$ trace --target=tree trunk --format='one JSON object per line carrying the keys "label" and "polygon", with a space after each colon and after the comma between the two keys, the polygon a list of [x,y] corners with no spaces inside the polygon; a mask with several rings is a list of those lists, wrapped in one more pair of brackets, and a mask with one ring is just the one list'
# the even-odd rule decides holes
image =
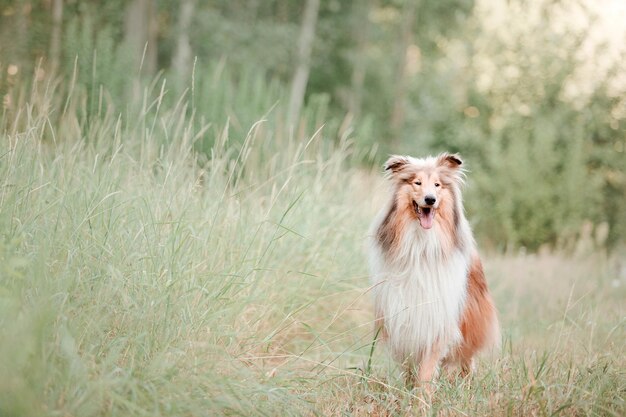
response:
{"label": "tree trunk", "polygon": [[134,0],[128,4],[125,17],[125,42],[131,53],[134,67],[130,70],[136,70],[146,74],[152,74],[156,71],[157,63],[156,26],[154,15],[155,9],[153,0]]}
{"label": "tree trunk", "polygon": [[32,5],[28,2],[16,2],[15,25],[15,31],[9,35],[11,40],[12,38],[14,44],[11,49],[17,58],[18,65],[21,64],[31,63],[31,59],[29,45],[32,40],[33,35],[31,29],[31,21]]}
{"label": "tree trunk", "polygon": [[178,23],[178,33],[175,53],[172,58],[172,68],[178,78],[184,81],[189,75],[192,56],[192,51],[189,38],[189,28],[191,24],[196,3],[196,0],[182,0],[181,8]]}
{"label": "tree trunk", "polygon": [[391,135],[391,146],[396,149],[400,144],[405,121],[406,93],[408,81],[407,66],[408,48],[411,46],[413,38],[413,28],[416,17],[416,12],[418,0],[409,0],[407,5],[403,8],[404,15],[404,19],[402,23],[400,45],[398,56],[398,63],[396,71],[396,82],[394,91],[393,105],[390,123]]}
{"label": "tree trunk", "polygon": [[358,118],[361,112],[363,87],[366,73],[366,60],[364,59],[365,49],[367,47],[369,23],[368,16],[371,6],[371,0],[367,0],[361,4],[356,4],[357,9],[352,25],[352,34],[355,44],[352,61],[351,87],[348,98],[348,110],[355,120]]}
{"label": "tree trunk", "polygon": [[304,100],[310,69],[312,47],[315,39],[315,30],[319,9],[320,0],[307,0],[298,44],[298,58],[297,67],[292,81],[288,117],[288,122],[291,126],[297,123]]}
{"label": "tree trunk", "polygon": [[53,75],[57,73],[61,57],[62,22],[63,18],[63,0],[52,0],[52,26],[50,38],[50,53],[49,57],[50,61],[50,70]]}

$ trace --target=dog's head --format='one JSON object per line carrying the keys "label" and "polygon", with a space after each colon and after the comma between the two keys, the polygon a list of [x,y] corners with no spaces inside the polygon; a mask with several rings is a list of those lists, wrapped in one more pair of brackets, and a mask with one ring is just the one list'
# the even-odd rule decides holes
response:
{"label": "dog's head", "polygon": [[405,208],[410,208],[409,212],[418,220],[423,229],[430,229],[438,213],[445,214],[454,212],[453,208],[459,191],[459,185],[463,182],[462,160],[458,154],[443,153],[436,157],[430,157],[419,159],[408,156],[391,156],[384,166],[386,171],[390,172],[390,177],[396,182],[396,201]]}

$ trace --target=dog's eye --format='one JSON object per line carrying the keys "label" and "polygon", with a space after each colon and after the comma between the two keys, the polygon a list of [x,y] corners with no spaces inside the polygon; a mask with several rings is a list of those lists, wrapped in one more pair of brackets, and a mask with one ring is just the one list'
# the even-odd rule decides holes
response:
{"label": "dog's eye", "polygon": [[441,184],[439,183],[435,183],[435,187],[440,187]]}
{"label": "dog's eye", "polygon": [[421,181],[416,181],[415,184],[417,185],[421,185],[422,184]]}

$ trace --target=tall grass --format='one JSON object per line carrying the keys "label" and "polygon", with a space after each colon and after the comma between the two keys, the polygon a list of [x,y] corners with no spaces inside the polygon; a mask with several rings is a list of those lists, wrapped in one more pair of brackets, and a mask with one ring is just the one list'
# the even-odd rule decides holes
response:
{"label": "tall grass", "polygon": [[[624,306],[626,279],[612,260],[599,255],[572,260],[554,256],[489,257],[487,270],[502,317],[505,339],[502,353],[483,362],[476,376],[468,380],[442,378],[432,400],[404,386],[397,370],[379,345],[371,356],[373,334],[363,242],[369,222],[385,193],[378,174],[349,166],[350,142],[324,140],[327,130],[305,124],[291,132],[277,120],[270,125],[261,117],[246,128],[242,141],[233,140],[229,122],[217,126],[202,118],[187,99],[169,102],[162,83],[155,83],[131,115],[115,113],[103,90],[96,112],[84,114],[87,96],[80,88],[51,83],[34,85],[5,113],[0,151],[0,415],[410,415],[415,413],[452,415],[622,415],[624,411]],[[196,153],[199,141],[211,144],[207,153]]]}
{"label": "tall grass", "polygon": [[[297,351],[305,340],[319,351],[310,357],[321,359],[318,322],[307,323],[315,300],[357,286],[356,278],[364,275],[358,243],[364,231],[355,224],[357,214],[344,199],[355,191],[340,193],[357,175],[341,176],[346,150],[325,154],[320,148],[321,132],[301,142],[288,138],[278,145],[261,120],[252,126],[242,146],[230,146],[229,127],[222,128],[208,159],[198,158],[192,146],[210,127],[204,126],[196,131],[183,106],[159,110],[160,97],[145,102],[137,120],[123,120],[105,112],[86,126],[80,118],[81,96],[68,96],[67,107],[52,126],[46,109],[61,111],[51,86],[17,111],[2,142],[2,193],[3,257],[7,270],[3,277],[3,340],[13,340],[2,345],[3,371],[3,409],[10,414],[37,414],[61,409],[76,415],[107,413],[195,413],[212,409],[244,414],[265,410],[269,415],[282,406],[292,411],[307,407],[306,397],[293,395],[276,376],[271,384],[257,379],[253,357]],[[320,306],[330,314],[335,308]],[[349,265],[337,259],[353,259]]]}

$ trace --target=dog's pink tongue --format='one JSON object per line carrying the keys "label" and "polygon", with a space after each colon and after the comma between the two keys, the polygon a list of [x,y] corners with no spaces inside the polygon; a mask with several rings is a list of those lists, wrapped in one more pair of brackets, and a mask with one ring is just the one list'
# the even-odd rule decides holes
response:
{"label": "dog's pink tongue", "polygon": [[430,229],[432,226],[434,215],[434,210],[431,209],[428,213],[429,214],[423,213],[419,214],[419,219],[421,227],[425,229]]}

